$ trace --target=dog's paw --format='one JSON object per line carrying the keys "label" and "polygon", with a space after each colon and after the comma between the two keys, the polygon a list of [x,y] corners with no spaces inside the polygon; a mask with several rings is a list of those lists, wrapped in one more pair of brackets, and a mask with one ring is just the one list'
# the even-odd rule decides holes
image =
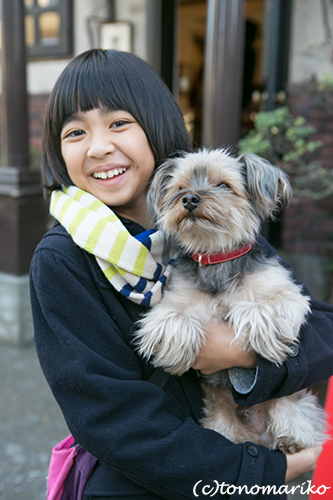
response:
{"label": "dog's paw", "polygon": [[296,442],[287,438],[288,437],[281,437],[273,444],[272,449],[272,450],[279,451],[285,454],[291,454],[299,452],[304,449],[305,449],[305,445]]}
{"label": "dog's paw", "polygon": [[285,453],[292,453],[323,443],[326,437],[325,430],[326,432],[325,412],[318,402],[316,396],[306,390],[302,390],[292,395],[269,401],[268,404],[269,421],[268,432],[271,437],[272,449],[276,449]]}
{"label": "dog's paw", "polygon": [[153,364],[174,375],[180,375],[189,370],[193,365],[201,349],[204,339],[204,332],[202,323],[196,317],[187,315],[178,311],[171,310],[167,311],[161,311],[157,305],[146,314],[138,323],[139,328],[136,332],[134,341],[140,354],[147,359],[150,359]]}
{"label": "dog's paw", "polygon": [[281,266],[276,261],[269,262],[266,266],[244,277],[242,286],[237,289],[231,301],[227,318],[230,326],[235,331],[236,337],[245,347],[250,349],[272,362],[278,364],[282,362],[291,351],[290,345],[297,343],[300,329],[310,311],[310,299],[301,293],[301,287],[293,282],[288,271]]}
{"label": "dog's paw", "polygon": [[278,307],[274,301],[268,300],[262,303],[248,302],[240,302],[228,312],[227,319],[230,326],[235,332],[236,337],[246,348],[251,350],[273,363],[278,364],[283,362],[288,354],[292,354],[293,351],[291,346],[297,342],[300,327],[308,310],[308,303],[307,298],[303,297],[299,300],[299,308],[302,304],[302,314],[299,314],[300,319],[297,323],[293,317],[293,306]]}

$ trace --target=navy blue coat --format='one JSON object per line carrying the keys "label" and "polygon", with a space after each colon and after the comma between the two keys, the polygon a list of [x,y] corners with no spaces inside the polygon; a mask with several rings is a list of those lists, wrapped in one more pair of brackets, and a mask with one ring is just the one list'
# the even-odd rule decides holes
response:
{"label": "navy blue coat", "polygon": [[[201,486],[217,483],[239,486],[283,485],[285,475],[286,463],[284,455],[247,443],[235,445],[215,432],[201,427],[198,423],[202,410],[202,389],[196,372],[192,370],[180,377],[170,377],[163,390],[147,381],[153,370],[152,366],[139,357],[132,343],[133,325],[144,309],[121,296],[111,287],[93,257],[78,247],[64,229],[57,223],[37,247],[31,265],[31,296],[35,333],[35,342],[42,369],[76,441],[98,458],[98,465],[86,488],[86,495],[118,498],[126,496],[143,500],[208,498]],[[279,368],[259,358],[258,380],[252,391],[246,395],[234,394],[237,403],[248,405],[273,397],[289,394],[299,389],[329,377],[333,372],[333,307],[313,301],[313,312],[303,330],[300,350],[297,356],[290,358]],[[127,228],[134,234],[143,229],[132,223]],[[273,249],[262,239],[266,252],[272,255]],[[260,492],[245,498],[263,498]],[[193,488],[200,481],[199,486],[194,497]],[[219,493],[214,498],[229,498]],[[264,498],[280,498],[277,494]]]}

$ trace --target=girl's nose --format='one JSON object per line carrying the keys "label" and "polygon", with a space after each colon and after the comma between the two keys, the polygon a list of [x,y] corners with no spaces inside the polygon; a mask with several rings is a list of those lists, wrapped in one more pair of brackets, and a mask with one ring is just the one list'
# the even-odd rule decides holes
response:
{"label": "girl's nose", "polygon": [[105,134],[101,133],[102,134],[95,134],[92,138],[87,153],[88,157],[92,158],[96,158],[100,159],[105,157],[106,155],[111,154],[116,150],[115,146],[111,140],[109,134]]}

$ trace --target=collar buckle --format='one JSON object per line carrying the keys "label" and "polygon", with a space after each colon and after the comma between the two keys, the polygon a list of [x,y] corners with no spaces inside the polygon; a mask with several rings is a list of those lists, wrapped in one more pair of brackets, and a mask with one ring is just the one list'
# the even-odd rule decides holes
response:
{"label": "collar buckle", "polygon": [[199,253],[198,254],[198,261],[199,267],[203,268],[204,266],[205,268],[205,264],[202,261],[203,254]]}

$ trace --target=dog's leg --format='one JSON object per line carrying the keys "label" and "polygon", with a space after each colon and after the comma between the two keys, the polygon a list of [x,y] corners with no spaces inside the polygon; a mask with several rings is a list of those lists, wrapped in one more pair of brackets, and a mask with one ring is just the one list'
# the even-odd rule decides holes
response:
{"label": "dog's leg", "polygon": [[204,324],[207,319],[207,307],[204,307],[205,295],[193,289],[193,285],[184,280],[173,277],[171,287],[164,294],[163,300],[148,311],[138,323],[138,329],[135,333],[135,340],[140,354],[148,359],[152,358],[153,365],[163,368],[171,374],[180,375],[189,369],[194,363],[196,358],[199,353],[205,338]]}
{"label": "dog's leg", "polygon": [[317,444],[322,444],[325,439],[325,413],[322,407],[318,404],[317,399],[312,393],[304,390],[292,395],[245,408],[237,405],[234,401],[230,389],[223,387],[214,387],[207,384],[205,388],[205,401],[204,416],[201,423],[204,427],[214,430],[235,443],[250,441],[284,453],[293,453]]}
{"label": "dog's leg", "polygon": [[234,443],[238,443],[247,440],[247,436],[241,431],[244,426],[240,426],[240,421],[237,415],[237,409],[238,405],[234,402],[230,389],[225,387],[214,387],[209,384],[205,385],[204,412],[204,416],[200,422],[203,427],[214,430]]}
{"label": "dog's leg", "polygon": [[325,440],[325,412],[322,407],[318,404],[316,397],[310,392],[303,390],[292,395],[274,400],[269,402],[269,422],[268,431],[271,436],[272,442],[271,448],[286,453],[293,453],[305,448],[320,444]]}
{"label": "dog's leg", "polygon": [[270,437],[267,431],[267,419],[268,415],[267,408],[268,403],[263,403],[249,407],[242,407],[236,404],[234,400],[230,389],[225,387],[214,387],[205,383],[205,400],[204,415],[201,424],[205,427],[216,431],[235,443],[250,441],[266,447],[270,445]]}
{"label": "dog's leg", "polygon": [[273,363],[281,363],[291,351],[291,344],[297,342],[300,328],[310,310],[308,297],[301,294],[301,288],[292,281],[288,271],[272,259],[271,263],[256,271],[247,275],[240,286],[228,296],[229,310],[226,319],[235,333],[237,339],[248,349],[252,350]]}

